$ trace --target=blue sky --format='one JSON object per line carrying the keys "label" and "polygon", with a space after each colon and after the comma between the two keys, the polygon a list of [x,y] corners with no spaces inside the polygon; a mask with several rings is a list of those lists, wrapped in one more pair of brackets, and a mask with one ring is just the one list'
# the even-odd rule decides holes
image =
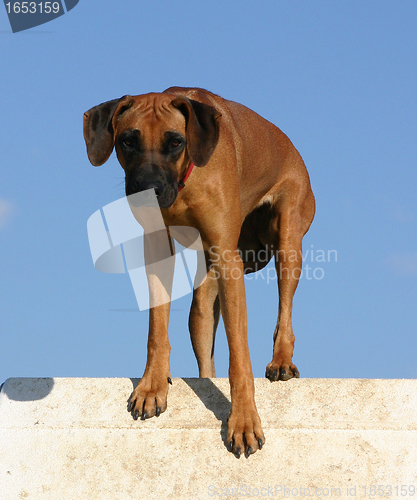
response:
{"label": "blue sky", "polygon": [[[417,168],[416,151],[417,125],[417,3],[413,1],[232,1],[95,1],[81,0],[72,11],[51,22],[25,32],[12,34],[5,10],[0,9],[0,154],[0,277],[0,383],[9,377],[141,377],[146,359],[148,312],[139,312],[128,275],[99,273],[93,266],[87,237],[86,220],[99,208],[123,196],[123,173],[114,154],[103,167],[93,168],[87,158],[82,133],[82,113],[98,103],[125,95],[161,91],[172,85],[203,87],[251,108],[281,128],[294,143],[307,164],[317,204],[316,218],[303,243],[312,279],[303,276],[295,296],[293,318],[296,341],[294,361],[303,377],[412,378],[417,376],[416,322],[417,318]],[[277,315],[277,283],[254,277],[247,283],[249,339],[254,375],[261,378],[272,355],[272,337]],[[197,377],[197,367],[190,344],[187,324],[190,295],[173,303],[170,326],[172,376]],[[216,343],[217,376],[227,376],[228,356],[225,334],[221,326]],[[316,262],[317,253],[318,249],[325,251],[326,262]]]}

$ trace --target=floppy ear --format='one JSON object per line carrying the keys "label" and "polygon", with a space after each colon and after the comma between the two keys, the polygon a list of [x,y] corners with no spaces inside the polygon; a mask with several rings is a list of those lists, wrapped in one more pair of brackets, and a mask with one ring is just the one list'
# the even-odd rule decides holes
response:
{"label": "floppy ear", "polygon": [[219,127],[218,120],[221,115],[214,107],[187,98],[181,95],[172,101],[172,105],[180,110],[186,118],[186,127],[187,149],[191,160],[196,166],[201,167],[205,166],[210,159],[217,145],[219,137]]}
{"label": "floppy ear", "polygon": [[114,145],[114,138],[113,119],[119,114],[130,107],[132,103],[132,96],[124,96],[124,97],[106,102],[96,106],[84,113],[83,133],[87,148],[88,157],[91,163],[95,166],[100,166],[106,162],[112,152]]}

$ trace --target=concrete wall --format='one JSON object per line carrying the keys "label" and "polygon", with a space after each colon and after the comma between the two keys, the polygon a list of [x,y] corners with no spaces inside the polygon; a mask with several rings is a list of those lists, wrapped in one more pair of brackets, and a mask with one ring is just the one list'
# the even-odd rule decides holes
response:
{"label": "concrete wall", "polygon": [[49,500],[117,500],[149,498],[167,499],[244,498],[417,498],[417,380],[365,380],[301,379],[275,383],[260,379],[256,380],[256,400],[266,438],[265,448],[246,459],[243,455],[239,460],[227,451],[224,442],[227,417],[230,409],[229,387],[227,379],[174,379],[169,394],[168,410],[158,418],[134,422],[126,409],[126,401],[137,379],[22,379],[16,378],[5,381],[0,394],[0,500],[36,499]]}

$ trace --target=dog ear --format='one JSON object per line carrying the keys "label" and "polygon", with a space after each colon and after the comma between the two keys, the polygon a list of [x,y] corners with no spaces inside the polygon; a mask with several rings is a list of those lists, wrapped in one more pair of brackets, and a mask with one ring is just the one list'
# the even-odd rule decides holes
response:
{"label": "dog ear", "polygon": [[114,129],[113,127],[114,119],[132,105],[133,101],[132,96],[124,96],[124,97],[106,102],[96,106],[84,113],[83,133],[87,148],[87,154],[90,161],[94,166],[100,166],[106,162],[112,152],[114,145]]}
{"label": "dog ear", "polygon": [[210,159],[217,145],[219,137],[219,127],[218,120],[221,115],[214,107],[187,98],[181,95],[172,101],[172,105],[180,110],[186,118],[186,127],[187,149],[191,160],[196,166],[201,167],[205,166]]}

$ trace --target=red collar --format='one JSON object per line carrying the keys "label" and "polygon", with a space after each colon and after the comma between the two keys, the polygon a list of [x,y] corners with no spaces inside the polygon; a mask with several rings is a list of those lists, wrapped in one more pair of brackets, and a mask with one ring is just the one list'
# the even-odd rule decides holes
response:
{"label": "red collar", "polygon": [[185,175],[180,181],[178,185],[178,192],[179,192],[185,187],[185,183],[189,177],[194,167],[194,164],[191,162]]}

